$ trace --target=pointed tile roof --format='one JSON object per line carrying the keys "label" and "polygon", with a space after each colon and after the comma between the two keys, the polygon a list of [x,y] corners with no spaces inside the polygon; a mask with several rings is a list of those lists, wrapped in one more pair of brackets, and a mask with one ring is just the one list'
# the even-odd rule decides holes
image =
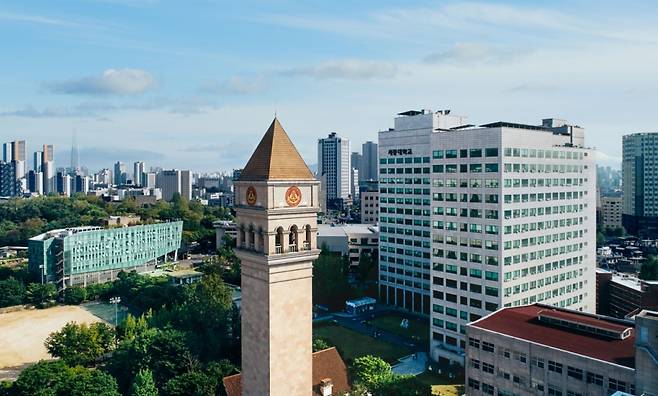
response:
{"label": "pointed tile roof", "polygon": [[255,150],[241,174],[239,180],[244,181],[283,180],[315,180],[314,176],[291,141],[287,134],[279,122],[277,118],[275,118]]}

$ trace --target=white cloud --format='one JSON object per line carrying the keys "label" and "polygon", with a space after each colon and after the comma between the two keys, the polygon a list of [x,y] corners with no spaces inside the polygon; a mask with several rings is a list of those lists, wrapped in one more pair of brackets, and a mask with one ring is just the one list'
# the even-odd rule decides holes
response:
{"label": "white cloud", "polygon": [[328,61],[311,66],[307,66],[292,68],[281,72],[282,75],[291,76],[306,76],[318,79],[340,79],[363,80],[394,77],[398,71],[397,66],[391,62],[369,61],[353,59],[346,59],[344,60],[338,60]]}
{"label": "white cloud", "polygon": [[149,72],[139,69],[107,69],[99,76],[91,76],[65,81],[45,83],[45,87],[51,92],[61,94],[109,95],[131,95],[140,94],[152,89],[157,85],[157,81]]}
{"label": "white cloud", "polygon": [[424,58],[424,62],[429,63],[444,63],[467,64],[500,64],[514,61],[532,52],[498,46],[494,46],[480,43],[458,43],[447,50],[431,54]]}

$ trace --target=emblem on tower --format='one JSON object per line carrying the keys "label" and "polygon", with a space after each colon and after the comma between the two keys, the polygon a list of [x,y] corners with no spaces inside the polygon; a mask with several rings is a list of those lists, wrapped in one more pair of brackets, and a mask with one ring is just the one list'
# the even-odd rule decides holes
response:
{"label": "emblem on tower", "polygon": [[285,196],[286,202],[289,206],[293,207],[297,206],[301,202],[302,194],[300,189],[296,186],[293,186],[287,189]]}
{"label": "emblem on tower", "polygon": [[257,196],[256,189],[252,186],[251,186],[247,188],[246,195],[246,200],[247,204],[251,206],[255,205],[257,200]]}

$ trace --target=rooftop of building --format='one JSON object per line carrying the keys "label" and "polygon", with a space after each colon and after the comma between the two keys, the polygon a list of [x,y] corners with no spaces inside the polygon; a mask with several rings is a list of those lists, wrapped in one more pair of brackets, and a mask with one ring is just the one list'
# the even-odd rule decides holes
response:
{"label": "rooftop of building", "polygon": [[638,291],[642,291],[642,285],[658,285],[658,281],[652,280],[643,280],[632,274],[616,272],[617,271],[610,271],[601,268],[597,268],[596,271],[598,273],[611,273],[611,281],[628,288]]}
{"label": "rooftop of building", "polygon": [[[468,325],[478,328],[579,355],[627,367],[634,368],[635,336],[632,321],[622,320],[603,316],[584,313],[541,304],[534,304],[525,306],[504,308]],[[625,338],[615,338],[603,334],[609,334],[613,333],[624,334]]]}
{"label": "rooftop of building", "polygon": [[[312,358],[313,371],[312,378],[312,396],[323,396],[319,389],[321,383],[325,380],[329,379],[333,384],[333,390],[332,394],[339,395],[350,390],[348,378],[347,367],[341,357],[336,348],[332,347],[324,350],[313,353]],[[241,373],[223,378],[223,383],[228,396],[242,396]]]}
{"label": "rooftop of building", "polygon": [[295,147],[277,118],[275,118],[256,148],[240,175],[239,181],[294,180],[315,180],[314,176]]}
{"label": "rooftop of building", "polygon": [[379,227],[371,224],[318,224],[318,237],[339,237],[351,235],[370,236],[376,236],[379,232]]}
{"label": "rooftop of building", "polygon": [[126,227],[114,228],[108,228],[96,226],[89,226],[75,227],[63,229],[57,229],[48,231],[33,237],[28,240],[35,241],[42,241],[47,240],[53,238],[63,238],[77,234],[85,232],[106,230],[129,229],[136,227],[147,227],[161,224],[165,224],[182,223],[182,221],[174,221],[170,222],[168,221],[166,222],[142,225],[131,225]]}

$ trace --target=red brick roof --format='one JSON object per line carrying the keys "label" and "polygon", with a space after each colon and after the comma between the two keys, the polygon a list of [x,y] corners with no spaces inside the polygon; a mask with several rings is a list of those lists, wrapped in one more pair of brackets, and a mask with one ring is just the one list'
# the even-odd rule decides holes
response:
{"label": "red brick roof", "polygon": [[595,323],[597,327],[607,326],[616,329],[620,327],[627,328],[632,326],[625,326],[619,322],[576,312],[558,309],[552,307],[537,304],[533,305],[503,309],[468,325],[566,351],[632,368],[634,368],[634,330],[630,331],[632,335],[622,340],[604,337],[572,329],[552,325],[539,321],[538,316],[542,311],[545,315],[549,309],[552,314],[591,325]]}
{"label": "red brick roof", "polygon": [[[350,390],[348,378],[347,367],[335,347],[313,353],[313,376],[312,381],[313,387],[311,395],[316,396],[321,396],[319,386],[321,381],[325,379],[331,379],[333,384],[333,394],[338,395]],[[224,378],[223,381],[226,392],[228,396],[242,396],[241,379],[241,374],[236,374]]]}

